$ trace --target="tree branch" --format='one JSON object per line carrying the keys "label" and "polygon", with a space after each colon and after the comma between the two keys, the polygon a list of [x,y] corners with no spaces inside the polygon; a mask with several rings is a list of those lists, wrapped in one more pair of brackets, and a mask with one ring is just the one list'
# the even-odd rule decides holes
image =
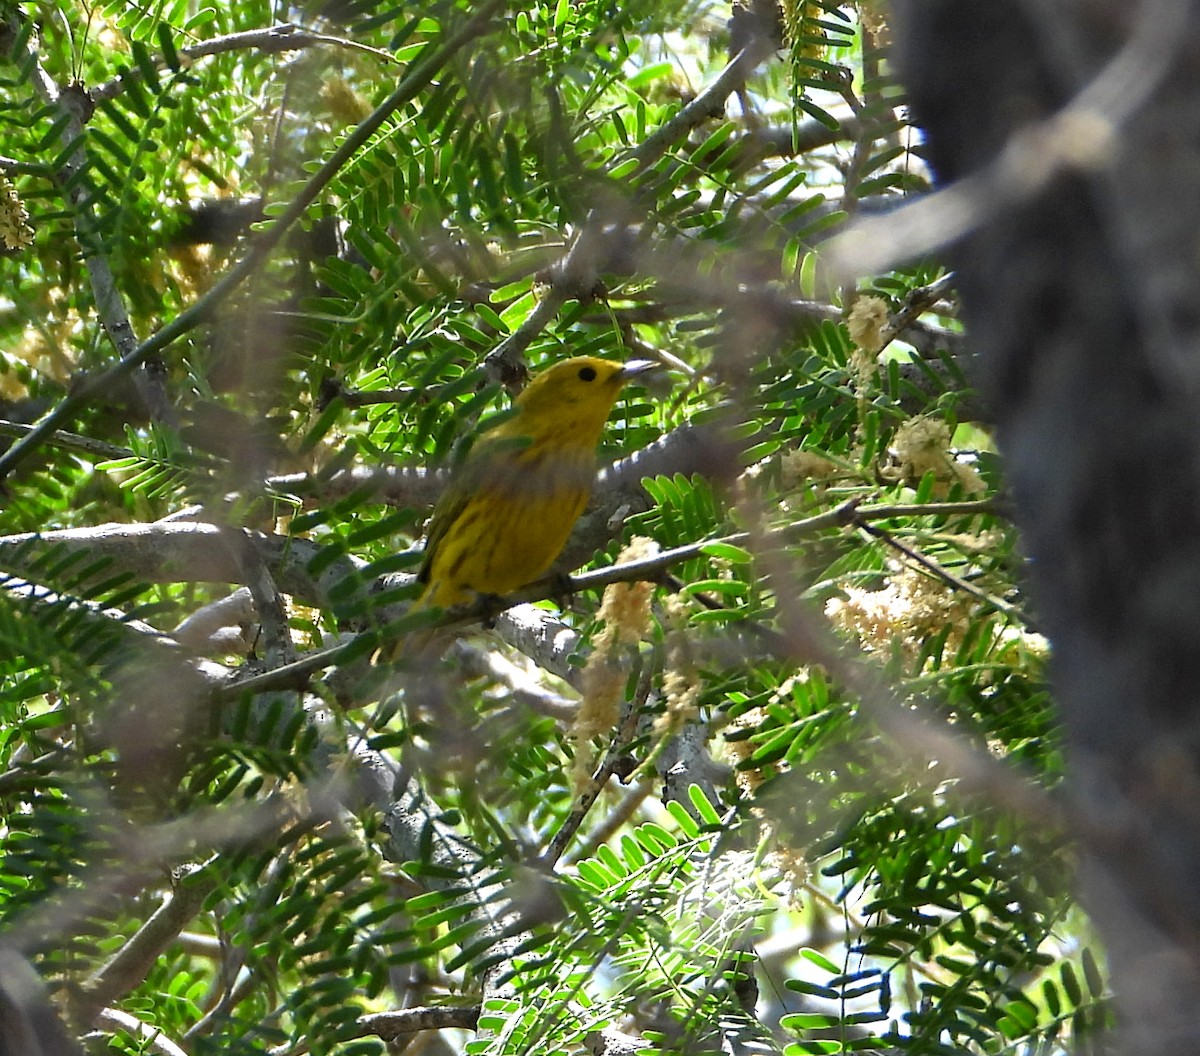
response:
{"label": "tree branch", "polygon": [[[526,371],[521,360],[524,352],[569,298],[588,298],[597,286],[600,274],[618,254],[625,251],[629,236],[627,225],[618,222],[608,207],[597,207],[590,211],[571,247],[561,261],[551,269],[551,288],[521,325],[485,357],[485,366],[502,384],[510,385],[524,378]],[[628,157],[637,160],[636,173],[644,172],[662,157],[670,147],[702,124],[723,112],[726,100],[744,82],[754,66],[752,49],[746,48],[731,60],[709,86],[629,152]]]}
{"label": "tree branch", "polygon": [[[777,530],[780,541],[791,543],[831,528],[865,524],[869,521],[918,516],[969,516],[998,513],[997,504],[992,500],[918,504],[888,504],[862,505],[860,499],[852,498],[825,512],[789,524]],[[717,544],[747,545],[757,539],[753,532],[740,532],[716,539],[704,540],[670,549],[650,557],[572,576],[569,583],[570,592],[601,588],[613,582],[657,581],[670,567],[702,555],[707,547]],[[537,600],[544,595],[539,592],[528,598],[527,593],[535,593],[535,585],[511,595],[516,600]]]}
{"label": "tree branch", "polygon": [[637,172],[643,172],[652,166],[676,143],[702,124],[723,114],[727,99],[743,85],[759,59],[756,48],[746,47],[739,52],[707,87],[631,151],[630,156],[638,160]]}
{"label": "tree branch", "polygon": [[[90,457],[105,460],[133,457],[134,451],[84,435],[63,431],[55,431],[47,436],[45,441],[47,445],[78,453]],[[0,420],[0,434],[22,438],[33,432],[33,425],[4,420]]]}
{"label": "tree branch", "polygon": [[228,677],[228,669],[211,661],[193,659],[186,656],[174,639],[142,621],[131,619],[121,611],[104,607],[96,603],[63,595],[39,584],[0,572],[0,591],[8,596],[13,606],[38,611],[52,617],[66,613],[100,625],[112,636],[106,639],[106,660],[112,661],[117,654],[113,651],[117,643],[132,648],[137,655],[153,655],[156,659],[179,664],[179,674],[185,673],[205,684],[218,684]]}
{"label": "tree branch", "polygon": [[733,140],[739,151],[734,165],[740,169],[749,168],[770,157],[792,157],[859,136],[857,118],[850,116],[839,120],[837,130],[827,124],[808,117],[797,125],[790,124],[753,129]]}
{"label": "tree branch", "polygon": [[53,175],[49,168],[44,163],[24,161],[0,155],[0,169],[9,174],[49,177]]}
{"label": "tree branch", "polygon": [[[114,275],[103,252],[89,186],[83,177],[89,164],[84,145],[84,120],[80,113],[85,105],[75,95],[62,92],[40,63],[38,33],[30,32],[26,46],[26,59],[36,94],[66,119],[59,136],[64,149],[71,148],[55,175],[59,188],[72,204],[78,243],[82,249],[100,322],[120,358],[128,357],[139,344]],[[134,383],[152,419],[173,423],[176,417],[167,397],[161,373],[151,368],[148,356],[139,363],[146,368],[134,375]]]}
{"label": "tree branch", "polygon": [[255,622],[257,616],[251,591],[246,587],[239,587],[230,593],[196,610],[179,623],[172,632],[172,636],[186,648],[199,654],[226,653],[246,653],[254,642],[243,636],[242,628]]}
{"label": "tree branch", "polygon": [[[394,1042],[405,1036],[429,1030],[454,1029],[473,1030],[477,1028],[481,1008],[478,1004],[466,1006],[444,1006],[418,1007],[367,1014],[359,1018],[354,1032],[348,1037],[361,1037],[376,1036],[387,1042]],[[312,1048],[308,1042],[302,1041],[294,1045],[284,1044],[269,1050],[268,1056],[302,1056]]]}
{"label": "tree branch", "polygon": [[1191,13],[1189,5],[1157,0],[1154,13],[1135,21],[1134,30],[1096,74],[1065,106],[1010,133],[1002,148],[977,169],[930,194],[881,217],[862,218],[835,237],[828,246],[832,269],[847,275],[882,273],[897,264],[944,249],[1011,210],[1039,197],[1059,177],[1072,171],[1085,172],[1106,161],[1107,139],[1096,131],[1101,127],[1112,131],[1127,123],[1152,94],[1169,69],[1170,58],[1185,36],[1182,32]]}
{"label": "tree branch", "polygon": [[323,504],[336,501],[356,492],[378,496],[379,500],[393,506],[419,508],[432,506],[444,487],[446,479],[444,475],[422,467],[390,466],[354,466],[332,472],[300,473],[269,477],[265,483],[270,488]]}
{"label": "tree branch", "polygon": [[[274,54],[305,49],[320,45],[328,45],[361,51],[393,63],[398,61],[394,56],[384,51],[350,40],[309,31],[295,24],[287,23],[261,29],[250,30],[224,35],[179,48],[176,54],[190,63],[201,58],[236,51],[251,50],[266,54]],[[133,67],[119,76],[91,90],[91,98],[97,102],[115,98],[124,92],[130,76],[143,77],[141,68]],[[161,70],[169,68],[168,63],[160,57],[155,66]]]}
{"label": "tree branch", "polygon": [[360,787],[366,797],[381,813],[382,850],[387,859],[397,863],[426,862],[431,868],[422,874],[422,882],[428,889],[460,891],[465,883],[472,907],[464,913],[480,924],[470,941],[473,946],[482,938],[489,939],[486,950],[474,959],[484,1001],[508,995],[508,985],[500,980],[524,927],[522,916],[509,897],[495,898],[495,889],[505,884],[497,870],[483,867],[485,855],[442,821],[439,812],[426,797],[417,782],[387,756],[361,747],[353,752],[360,763]]}
{"label": "tree branch", "polygon": [[[282,590],[315,607],[339,612],[361,600],[361,592],[347,593],[346,584],[363,581],[364,561],[344,554],[331,558],[326,549],[308,540],[239,529],[224,529],[208,523],[161,522],[104,524],[94,527],[0,536],[0,565],[17,569],[33,567],[37,558],[48,553],[85,556],[95,563],[93,576],[79,582],[90,582],[122,572],[147,582],[195,582],[240,583],[244,572],[223,538],[224,531],[239,533],[255,550]],[[308,570],[317,561],[322,570],[315,575]]]}
{"label": "tree branch", "polygon": [[90,1023],[100,1011],[100,1007],[119,999],[140,985],[161,953],[175,941],[184,927],[198,912],[208,894],[217,884],[217,875],[210,869],[183,876],[163,902],[130,939],[84,982],[79,998],[83,1009],[80,1019]]}
{"label": "tree branch", "polygon": [[159,1056],[187,1056],[186,1050],[163,1034],[160,1028],[146,1023],[129,1013],[113,1008],[104,1008],[95,1016],[95,1025],[104,1030],[125,1032],[137,1040],[139,1047],[138,1051]]}

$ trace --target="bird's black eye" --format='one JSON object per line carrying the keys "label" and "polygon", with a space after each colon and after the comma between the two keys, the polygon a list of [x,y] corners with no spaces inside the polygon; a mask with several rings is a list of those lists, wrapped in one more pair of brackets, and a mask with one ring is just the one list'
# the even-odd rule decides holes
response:
{"label": "bird's black eye", "polygon": [[595,369],[589,366],[584,366],[579,369],[578,373],[578,377],[585,382],[590,382],[596,379],[597,373]]}

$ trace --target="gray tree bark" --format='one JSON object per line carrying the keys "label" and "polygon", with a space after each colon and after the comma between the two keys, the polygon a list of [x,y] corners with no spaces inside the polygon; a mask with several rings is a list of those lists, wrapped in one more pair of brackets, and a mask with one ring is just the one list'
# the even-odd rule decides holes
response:
{"label": "gray tree bark", "polygon": [[1069,747],[1069,793],[1082,851],[1082,893],[1108,947],[1125,1053],[1200,1052],[1200,623],[1200,14],[1191,0],[1046,0],[1001,4],[940,0],[899,0],[897,56],[916,117],[927,133],[929,157],[943,185],[956,185],[971,205],[969,228],[950,250],[979,362],[977,381],[996,421],[1029,559],[1028,579],[1053,645],[1055,680]]}

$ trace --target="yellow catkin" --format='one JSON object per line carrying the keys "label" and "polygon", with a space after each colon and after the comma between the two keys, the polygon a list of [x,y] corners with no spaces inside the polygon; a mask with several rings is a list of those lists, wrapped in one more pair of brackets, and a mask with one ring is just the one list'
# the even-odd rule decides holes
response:
{"label": "yellow catkin", "polygon": [[876,296],[866,295],[857,298],[847,318],[847,328],[849,335],[856,345],[866,353],[876,354],[884,348],[883,332],[889,317],[888,306],[884,300]]}
{"label": "yellow catkin", "polygon": [[654,731],[656,736],[662,737],[676,732],[689,722],[694,721],[699,713],[699,702],[703,686],[690,654],[688,639],[685,631],[687,611],[677,596],[672,596],[666,603],[667,613],[672,625],[666,640],[666,657],[663,681],[663,694],[666,706],[664,712],[655,720]]}
{"label": "yellow catkin", "polygon": [[[650,605],[654,591],[653,583],[641,581],[611,583],[605,590],[597,618],[604,625],[596,640],[606,648],[611,644],[634,643],[641,640],[650,628]],[[653,557],[659,553],[659,545],[651,538],[634,535],[618,555],[617,564],[627,564]]]}
{"label": "yellow catkin", "polygon": [[28,396],[28,388],[12,367],[12,359],[0,351],[0,399],[18,400]]}
{"label": "yellow catkin", "polygon": [[11,182],[4,176],[0,174],[0,250],[8,252],[16,252],[32,247],[34,239],[34,231],[29,222],[29,214]]}
{"label": "yellow catkin", "polygon": [[628,673],[627,668],[610,653],[595,652],[589,659],[582,677],[582,700],[571,728],[568,732],[568,740],[574,746],[570,778],[573,796],[579,796],[589,788],[595,768],[596,754],[592,739],[606,736],[615,729],[620,717],[620,706]]}
{"label": "yellow catkin", "polygon": [[[624,644],[635,644],[647,634],[651,626],[654,585],[648,582],[612,583],[605,590],[598,617],[603,626],[593,639],[593,650],[582,673],[582,700],[567,738],[575,747],[571,776],[573,794],[578,795],[586,789],[594,771],[596,758],[592,740],[610,735],[620,719],[620,708],[628,672],[627,665],[621,662],[617,649]],[[635,536],[618,555],[618,565],[652,556],[658,552],[658,545],[651,539]]]}
{"label": "yellow catkin", "polygon": [[756,730],[767,720],[767,713],[762,707],[754,707],[743,713],[727,725],[724,739],[719,743],[721,754],[735,769],[735,781],[745,794],[753,795],[766,778],[775,773],[775,767],[769,763],[764,768],[738,769],[739,765],[750,759],[757,746],[752,739],[745,737],[734,739],[733,735],[742,733],[746,730]]}
{"label": "yellow catkin", "polygon": [[898,568],[889,577],[885,585],[877,590],[867,590],[852,586],[843,587],[844,598],[830,598],[825,607],[825,614],[836,627],[857,637],[868,651],[887,655],[896,644],[911,663],[918,657],[926,640],[947,630],[945,652],[952,653],[964,639],[974,610],[972,600],[961,597],[945,584],[924,573],[908,568]]}
{"label": "yellow catkin", "polygon": [[951,429],[943,419],[927,416],[917,416],[901,424],[893,437],[891,448],[896,461],[894,465],[881,467],[881,477],[893,481],[918,480],[931,471],[935,480],[934,497],[942,497],[957,483],[966,494],[973,495],[986,491],[986,485],[973,466],[956,460],[951,449]]}
{"label": "yellow catkin", "polygon": [[785,452],[780,458],[780,485],[783,490],[791,490],[809,482],[822,482],[836,475],[841,470],[837,463],[811,451],[797,449]]}

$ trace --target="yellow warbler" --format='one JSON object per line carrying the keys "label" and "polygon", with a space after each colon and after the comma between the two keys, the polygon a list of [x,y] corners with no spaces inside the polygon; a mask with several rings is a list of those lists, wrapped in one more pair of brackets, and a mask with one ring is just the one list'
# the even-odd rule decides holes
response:
{"label": "yellow warbler", "polygon": [[579,357],[560,362],[539,373],[515,400],[515,414],[479,439],[456,470],[435,509],[429,528],[424,560],[418,578],[425,586],[417,605],[443,607],[467,603],[479,595],[502,594],[527,585],[546,573],[562,550],[589,497],[595,472],[595,449],[613,405],[625,382],[656,366],[651,361],[635,360],[623,364],[593,357]]}

